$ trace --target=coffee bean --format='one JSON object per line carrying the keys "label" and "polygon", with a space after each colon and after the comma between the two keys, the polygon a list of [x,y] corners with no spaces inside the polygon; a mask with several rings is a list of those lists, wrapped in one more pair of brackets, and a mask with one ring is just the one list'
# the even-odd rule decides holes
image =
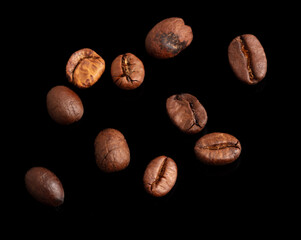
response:
{"label": "coffee bean", "polygon": [[195,96],[190,94],[186,93],[184,94],[179,94],[173,95],[166,100],[166,106],[167,112],[170,118],[174,125],[178,127],[182,132],[189,134],[194,134],[200,132],[205,126],[207,122],[207,114],[205,109]]}
{"label": "coffee bean", "polygon": [[244,34],[233,39],[228,48],[228,57],[230,65],[234,73],[238,79],[247,84],[252,85],[257,83],[261,81],[265,77],[267,70],[267,61],[265,52],[261,44],[257,38],[253,35],[249,34]]}
{"label": "coffee bean", "polygon": [[175,184],[177,177],[177,166],[173,159],[170,158],[165,156],[160,156],[154,159],[148,164],[144,173],[143,181],[145,190],[151,195],[156,197],[160,197],[165,195],[172,189]]}
{"label": "coffee bean", "polygon": [[210,165],[225,165],[230,163],[236,160],[239,156],[241,152],[241,145],[238,139],[231,135],[226,133],[215,132],[205,135],[199,139],[196,143],[194,148],[195,154],[198,159],[205,164]]}
{"label": "coffee bean", "polygon": [[64,202],[64,190],[62,185],[59,179],[54,173],[47,169],[43,167],[33,167],[26,172],[25,179],[25,184],[26,188],[31,195],[38,201],[44,204],[56,207],[60,205]]}
{"label": "coffee bean", "polygon": [[84,48],[73,53],[69,59],[66,66],[66,74],[68,81],[72,83],[76,86],[80,88],[86,88],[90,87],[97,82],[103,73],[105,69],[105,62],[102,57],[100,57],[97,53],[90,49]]}
{"label": "coffee bean", "polygon": [[70,89],[64,86],[55,86],[48,92],[46,100],[48,113],[53,120],[58,123],[63,125],[67,125],[75,122],[80,120],[83,115],[84,110],[82,102],[78,95]]}
{"label": "coffee bean", "polygon": [[115,129],[110,128],[103,130],[97,135],[94,143],[96,163],[101,170],[105,172],[114,172],[119,171],[125,169],[129,165],[130,159],[130,151],[126,140],[121,132]]}
{"label": "coffee bean", "polygon": [[131,90],[136,88],[140,86],[142,83],[144,79],[145,73],[144,66],[142,62],[139,58],[134,55],[130,53],[126,53],[118,56],[115,59],[112,63],[111,68],[111,75],[114,83],[120,88],[126,90]]}
{"label": "coffee bean", "polygon": [[193,35],[191,27],[184,24],[183,18],[171,17],[173,18],[168,18],[163,20],[155,25],[150,31],[147,35],[145,42],[146,51],[152,56],[156,58],[163,59],[171,58],[177,55],[188,46],[189,46],[193,39]]}

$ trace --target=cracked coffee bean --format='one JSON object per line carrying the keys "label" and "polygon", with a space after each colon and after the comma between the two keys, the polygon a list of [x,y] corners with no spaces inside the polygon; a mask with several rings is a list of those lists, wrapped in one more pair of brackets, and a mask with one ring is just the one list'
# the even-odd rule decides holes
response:
{"label": "cracked coffee bean", "polygon": [[198,160],[205,164],[210,165],[225,165],[233,162],[240,156],[241,150],[241,145],[238,139],[231,135],[226,133],[215,132],[205,135],[199,139],[196,143],[194,148],[195,154]]}
{"label": "cracked coffee bean", "polygon": [[143,180],[145,190],[151,195],[157,197],[161,197],[165,195],[172,189],[175,184],[177,177],[177,166],[173,159],[170,158],[165,156],[160,156],[154,159],[148,164],[144,173]]}
{"label": "cracked coffee bean", "polygon": [[163,20],[155,25],[150,31],[147,35],[145,42],[146,51],[152,56],[159,59],[164,59],[171,58],[179,54],[183,50],[191,44],[193,37],[193,35],[191,27],[185,24],[182,18],[173,17],[169,18]]}
{"label": "cracked coffee bean", "polygon": [[84,110],[82,102],[78,95],[70,89],[64,86],[55,86],[48,92],[46,100],[48,113],[53,120],[59,124],[64,125],[68,125],[80,120],[83,116]]}
{"label": "cracked coffee bean", "polygon": [[205,109],[195,96],[190,94],[186,93],[184,94],[179,94],[173,95],[166,100],[166,106],[167,112],[171,120],[175,126],[183,132],[187,134],[195,134],[201,131],[205,126],[207,122],[207,114]]}
{"label": "cracked coffee bean", "polygon": [[134,55],[130,53],[126,53],[118,56],[115,59],[112,63],[111,68],[111,75],[114,83],[120,88],[126,90],[130,90],[135,89],[141,85],[144,79],[145,73],[144,66],[142,62],[139,58]]}
{"label": "cracked coffee bean", "polygon": [[129,165],[130,159],[130,151],[126,140],[121,132],[115,129],[109,128],[101,131],[97,136],[94,143],[96,163],[101,170],[105,172],[116,172],[125,169]]}
{"label": "cracked coffee bean", "polygon": [[25,179],[25,185],[28,192],[38,201],[44,204],[56,207],[60,205],[64,202],[64,190],[62,184],[58,178],[54,173],[47,169],[43,167],[33,167],[26,172]]}
{"label": "cracked coffee bean", "polygon": [[251,85],[257,84],[259,82],[265,77],[267,70],[267,61],[265,52],[261,44],[257,38],[253,35],[249,34],[244,34],[233,39],[228,48],[228,57],[230,65],[236,77],[244,83]]}
{"label": "cracked coffee bean", "polygon": [[86,88],[90,87],[97,82],[102,75],[105,69],[105,62],[102,57],[100,57],[97,53],[90,49],[84,48],[73,53],[69,59],[66,66],[66,74],[68,81],[72,83],[76,86],[80,88]]}

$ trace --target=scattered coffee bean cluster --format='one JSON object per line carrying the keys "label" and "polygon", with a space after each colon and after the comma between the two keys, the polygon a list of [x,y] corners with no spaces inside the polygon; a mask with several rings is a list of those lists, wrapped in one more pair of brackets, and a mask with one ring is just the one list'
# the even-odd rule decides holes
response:
{"label": "scattered coffee bean cluster", "polygon": [[[251,85],[260,82],[265,76],[267,69],[267,60],[264,50],[259,41],[254,35],[247,34],[235,37],[228,47],[228,57],[231,68],[238,79],[247,84]],[[193,35],[191,28],[184,23],[183,19],[174,17],[163,20],[155,25],[148,33],[145,40],[145,47],[148,54],[155,58],[162,59],[173,58],[192,43]],[[130,164],[130,151],[126,139],[120,131],[110,128],[102,130],[96,137],[94,144],[96,164],[103,172],[116,172],[124,169]],[[195,134],[200,132],[205,126],[207,122],[207,112],[203,106],[196,97],[188,93],[171,95],[166,102],[166,109],[172,123],[181,131],[187,134]],[[234,162],[241,154],[241,145],[238,139],[227,133],[214,132],[202,136],[196,143],[194,149],[196,158],[207,165],[224,165]],[[88,88],[95,84],[105,71],[105,60],[91,49],[85,48],[72,54],[66,65],[66,75],[69,82],[80,88]],[[55,174],[43,167],[33,167],[26,172],[25,179],[25,184],[29,193],[38,201],[51,206],[60,206],[64,201],[64,192],[62,184]],[[84,108],[80,98],[74,91],[64,86],[55,86],[47,93],[47,109],[50,116],[57,124],[68,125],[80,120],[84,112]],[[159,156],[149,162],[144,172],[143,181],[146,192],[154,196],[159,197],[166,195],[173,187],[177,178],[177,163],[168,156]],[[111,65],[111,76],[114,83],[121,89],[130,90],[137,88],[143,83],[145,72],[143,63],[138,57],[131,53],[118,55]]]}

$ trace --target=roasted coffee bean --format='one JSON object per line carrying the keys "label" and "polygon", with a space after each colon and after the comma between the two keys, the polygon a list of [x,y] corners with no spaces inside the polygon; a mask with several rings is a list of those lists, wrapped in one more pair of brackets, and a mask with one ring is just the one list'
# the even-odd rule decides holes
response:
{"label": "roasted coffee bean", "polygon": [[90,49],[84,48],[73,53],[69,59],[66,66],[66,74],[68,81],[72,83],[76,86],[80,88],[86,88],[90,87],[97,82],[103,73],[105,69],[105,62],[102,57],[100,57],[97,53]]}
{"label": "roasted coffee bean", "polygon": [[195,96],[190,94],[186,93],[184,94],[179,94],[173,95],[166,100],[166,106],[167,112],[170,118],[174,125],[178,127],[182,132],[189,134],[194,134],[200,132],[205,126],[207,122],[207,114],[205,109]]}
{"label": "roasted coffee bean", "polygon": [[267,62],[266,55],[264,49],[258,39],[254,35],[248,34],[244,34],[233,39],[228,48],[228,57],[230,65],[234,73],[238,79],[247,84],[252,85],[257,83],[261,81],[265,77],[267,70]]}
{"label": "roasted coffee bean", "polygon": [[115,59],[112,63],[111,68],[111,75],[114,83],[120,88],[126,90],[131,90],[136,88],[140,86],[142,83],[144,79],[145,73],[144,66],[142,62],[139,58],[134,55],[130,53],[126,53],[118,56]]}
{"label": "roasted coffee bean", "polygon": [[105,172],[116,172],[125,169],[129,165],[130,159],[130,151],[126,140],[121,132],[115,129],[109,128],[101,131],[97,136],[94,143],[96,163],[101,170]]}
{"label": "roasted coffee bean", "polygon": [[38,201],[44,204],[56,207],[60,205],[64,202],[64,190],[62,184],[58,178],[54,173],[47,169],[43,167],[33,167],[26,172],[25,179],[25,184],[26,188],[31,195]]}
{"label": "roasted coffee bean", "polygon": [[196,143],[194,148],[195,154],[198,159],[205,164],[210,165],[225,165],[235,161],[240,155],[241,151],[241,145],[238,139],[231,135],[226,133],[215,132],[205,135],[199,139]]}
{"label": "roasted coffee bean", "polygon": [[145,42],[146,52],[147,50],[148,54],[156,58],[163,59],[171,58],[177,55],[188,46],[192,43],[193,35],[192,30],[190,26],[184,24],[183,18],[171,17],[173,18],[168,18],[163,20],[155,25],[150,31],[147,35]]}
{"label": "roasted coffee bean", "polygon": [[160,197],[165,195],[172,189],[175,184],[177,177],[177,166],[173,159],[170,158],[165,156],[160,156],[154,159],[148,164],[144,173],[143,181],[145,190],[151,195],[156,197]]}
{"label": "roasted coffee bean", "polygon": [[84,110],[82,102],[78,95],[70,89],[64,86],[55,86],[48,92],[46,100],[48,113],[53,120],[58,123],[63,125],[67,125],[75,122],[81,119],[83,115]]}

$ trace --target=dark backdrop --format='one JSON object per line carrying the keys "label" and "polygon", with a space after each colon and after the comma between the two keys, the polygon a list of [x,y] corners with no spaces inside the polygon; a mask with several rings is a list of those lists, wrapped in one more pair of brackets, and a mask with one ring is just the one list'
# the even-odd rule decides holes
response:
{"label": "dark backdrop", "polygon": [[[38,219],[106,219],[107,225],[127,222],[130,217],[135,220],[154,219],[159,222],[170,221],[182,222],[194,215],[197,224],[205,221],[210,224],[227,223],[230,215],[236,223],[252,218],[258,219],[256,227],[264,227],[266,221],[275,217],[287,207],[277,203],[277,212],[273,204],[283,193],[282,179],[286,170],[276,152],[280,148],[277,134],[282,128],[280,121],[284,112],[278,113],[281,106],[282,78],[279,71],[282,63],[280,57],[284,49],[279,48],[281,41],[276,37],[284,35],[286,27],[279,18],[279,9],[249,9],[256,12],[256,17],[249,17],[247,13],[224,7],[197,10],[195,5],[182,10],[151,11],[140,14],[122,10],[114,13],[109,9],[79,9],[61,11],[37,12],[20,20],[17,25],[22,31],[18,31],[19,42],[15,44],[21,63],[18,84],[11,98],[17,98],[14,119],[17,131],[13,136],[19,139],[11,141],[11,146],[18,144],[17,150],[13,148],[14,181],[12,216],[17,219],[30,215]],[[265,49],[268,62],[268,70],[265,79],[255,86],[247,86],[238,81],[229,67],[226,49],[233,38],[244,33],[255,34]],[[144,41],[148,31],[159,21],[172,16],[180,17],[192,28],[194,37],[190,46],[174,58],[165,60],[154,59],[145,52]],[[131,153],[131,162],[126,170],[108,175],[99,170],[94,160],[94,140],[100,130],[108,127],[120,130],[127,140]],[[195,142],[205,134],[218,131],[232,134],[241,141],[242,153],[238,160],[229,166],[213,168],[205,166],[195,159],[193,150]],[[182,133],[172,125],[166,113],[165,102],[169,96],[178,93],[190,93],[196,96],[207,110],[208,120],[206,127],[201,133],[189,136]],[[47,207],[35,201],[27,192],[24,185],[24,176],[27,170],[34,166],[43,166],[51,170],[60,178],[65,190],[65,203],[57,208]],[[82,48],[92,48],[106,61],[106,70],[98,82],[89,89],[79,89],[69,83],[65,75],[65,66],[71,54]],[[46,107],[46,94],[55,85],[64,85],[75,91],[81,98],[84,106],[84,117],[77,123],[70,126],[60,126],[50,119]],[[148,162],[160,155],[166,155],[174,159],[178,166],[178,178],[175,186],[169,194],[161,198],[153,198],[145,193],[142,181],[143,173]],[[113,84],[110,74],[110,65],[116,56],[128,52],[133,53],[143,61],[146,73],[144,83],[134,91],[122,91]]]}

